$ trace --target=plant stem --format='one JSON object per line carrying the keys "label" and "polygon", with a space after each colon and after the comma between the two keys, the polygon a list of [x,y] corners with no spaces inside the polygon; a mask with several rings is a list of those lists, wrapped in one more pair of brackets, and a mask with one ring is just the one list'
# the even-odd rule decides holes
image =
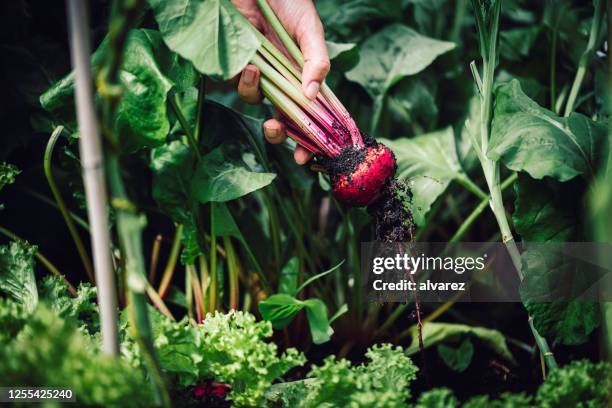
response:
{"label": "plant stem", "polygon": [[239,270],[238,262],[233,245],[229,236],[223,236],[224,247],[227,255],[227,261],[229,281],[229,308],[232,309],[238,310],[239,289],[238,282]]}
{"label": "plant stem", "polygon": [[112,356],[118,356],[117,302],[116,285],[111,252],[111,243],[107,213],[108,201],[104,171],[104,162],[96,112],[95,113],[90,61],[90,45],[87,3],[81,0],[69,0],[67,4],[68,12],[71,59],[75,74],[75,100],[78,126],[80,131],[79,146],[83,178],[85,189],[94,263],[94,269],[97,286],[102,338],[102,348],[105,353]]}
{"label": "plant stem", "polygon": [[457,0],[455,4],[455,9],[452,27],[449,37],[449,41],[454,42],[459,42],[462,25],[463,20],[467,6],[467,0]]}
{"label": "plant stem", "polygon": [[[483,63],[483,74],[480,96],[481,105],[480,120],[481,139],[479,145],[472,138],[473,148],[477,151],[490,194],[490,205],[495,217],[502,235],[502,241],[505,245],[521,280],[523,279],[521,264],[521,257],[515,242],[507,219],[502,197],[502,192],[499,180],[499,162],[491,160],[487,156],[489,138],[492,115],[493,88],[495,69],[497,58],[497,48],[499,29],[499,19],[501,11],[501,0],[497,0],[492,4],[493,14],[491,18],[491,27],[487,26],[483,20],[476,1],[473,0],[482,59]],[[533,325],[530,317],[529,322],[532,333],[547,364],[551,370],[557,368],[557,364],[553,354],[550,350],[547,341],[541,336]]]}
{"label": "plant stem", "polygon": [[292,57],[298,64],[300,68],[304,66],[304,59],[300,50],[287,32],[282,24],[269,5],[266,0],[257,0],[260,9],[265,18],[271,26],[280,39],[282,43]]}
{"label": "plant stem", "polygon": [[131,334],[136,341],[146,364],[148,374],[153,384],[157,403],[165,407],[171,406],[170,398],[164,381],[160,364],[154,344],[146,294],[147,282],[145,270],[142,240],[142,230],[145,224],[145,219],[130,200],[122,178],[119,153],[116,149],[118,135],[114,133],[117,108],[121,94],[121,84],[119,80],[119,72],[123,59],[125,44],[128,34],[138,17],[142,0],[125,1],[117,0],[112,3],[108,37],[108,45],[103,66],[99,73],[97,81],[99,92],[102,97],[103,123],[107,138],[112,144],[108,150],[107,159],[107,168],[110,188],[112,195],[112,204],[116,211],[116,224],[122,255],[125,262],[126,286],[128,290],[129,302],[127,309]]}
{"label": "plant stem", "polygon": [[605,8],[605,0],[595,0],[595,11],[586,48],[580,58],[578,67],[567,102],[564,114],[566,118],[573,112],[574,106],[588,68],[597,45],[597,39],[598,39]]}
{"label": "plant stem", "polygon": [[186,270],[185,277],[185,292],[187,307],[187,314],[190,321],[194,320],[193,305],[193,293],[192,288],[193,284],[192,281],[192,277],[188,270]]}
{"label": "plant stem", "polygon": [[216,309],[217,303],[217,256],[217,239],[215,225],[215,212],[214,208],[215,204],[213,201],[210,205],[211,244],[210,245],[210,270],[209,301],[208,310],[213,313]]}
{"label": "plant stem", "polygon": [[[35,254],[35,258],[48,270],[54,275],[61,279],[65,282],[68,287],[69,293],[73,296],[77,296],[77,291],[75,288],[58,269],[51,261],[47,258],[37,249]],[[21,238],[11,231],[1,226],[0,227],[0,233],[10,239],[16,241],[26,241]]]}
{"label": "plant stem", "polygon": [[203,138],[203,109],[205,101],[206,91],[206,78],[204,75],[200,75],[200,79],[198,87],[198,97],[196,117],[196,122],[194,134],[194,137],[197,142],[201,142]]}
{"label": "plant stem", "polygon": [[[459,242],[472,225],[479,217],[486,208],[488,207],[490,199],[487,194],[468,216],[449,240],[449,243]],[[518,176],[517,173],[514,173],[505,180],[500,184],[501,191],[503,191],[515,182]]]}
{"label": "plant stem", "polygon": [[201,286],[196,272],[195,265],[191,264],[186,265],[186,270],[189,275],[194,296],[196,307],[197,322],[200,323],[202,322],[205,314],[204,309],[203,296],[201,290]]}
{"label": "plant stem", "polygon": [[168,99],[169,105],[177,118],[181,127],[185,133],[189,144],[193,151],[199,161],[202,157],[199,149],[198,144],[190,127],[185,117],[182,112],[178,98],[177,94],[173,93]]}
{"label": "plant stem", "polygon": [[488,194],[484,192],[481,188],[472,181],[466,173],[460,172],[456,178],[456,181],[462,186],[482,200],[483,199],[488,199]]}
{"label": "plant stem", "polygon": [[91,283],[95,282],[93,267],[87,251],[71,218],[69,212],[55,181],[53,176],[51,167],[54,148],[57,141],[63,130],[63,126],[57,126],[50,137],[45,150],[43,165],[45,175],[48,183],[58,207],[64,219],[82,262],[86,273]]}
{"label": "plant stem", "polygon": [[[27,194],[41,201],[42,202],[59,210],[57,203],[49,198],[33,190],[23,187],[17,188],[26,194]],[[87,222],[82,218],[76,214],[68,210],[69,217],[78,225],[85,230],[89,232],[90,228]]]}
{"label": "plant stem", "polygon": [[152,285],[156,278],[159,259],[159,255],[163,238],[161,234],[157,234],[153,242],[151,253],[150,262],[150,268],[148,280]]}
{"label": "plant stem", "polygon": [[557,96],[556,83],[556,75],[557,53],[558,26],[558,22],[556,22],[553,28],[552,35],[550,50],[551,53],[550,60],[550,109],[555,112],[556,100]]}
{"label": "plant stem", "polygon": [[151,285],[147,284],[146,292],[154,306],[164,315],[172,320],[176,320],[170,311],[167,307],[163,300]]}
{"label": "plant stem", "polygon": [[180,253],[182,233],[183,229],[183,225],[179,224],[176,228],[174,237],[167,263],[165,267],[159,287],[158,292],[161,298],[165,296],[175,270],[177,261]]}

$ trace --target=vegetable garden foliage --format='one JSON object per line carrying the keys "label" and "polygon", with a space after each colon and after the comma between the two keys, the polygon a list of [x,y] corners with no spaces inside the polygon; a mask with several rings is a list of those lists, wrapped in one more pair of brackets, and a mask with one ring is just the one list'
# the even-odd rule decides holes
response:
{"label": "vegetable garden foliage", "polygon": [[[517,261],[523,275],[523,305],[421,305],[424,350],[421,354],[411,305],[376,305],[363,302],[358,243],[373,239],[372,219],[364,209],[346,209],[331,196],[329,177],[292,162],[292,141],[277,147],[264,143],[262,121],[273,114],[268,104],[245,106],[225,82],[239,73],[263,41],[227,0],[149,0],[128,30],[116,88],[107,89],[103,80],[109,45],[107,4],[93,3],[96,49],[91,58],[96,84],[96,104],[102,108],[109,95],[118,95],[116,114],[104,129],[106,151],[120,154],[120,171],[130,196],[129,210],[139,211],[149,273],[146,279],[152,340],[167,389],[176,405],[344,407],[606,406],[610,384],[610,366],[580,359],[598,360],[597,337],[610,338],[608,305],[580,302],[534,303],[530,286],[536,280],[561,281],[582,277],[585,273],[559,264],[557,256],[528,246]],[[602,44],[607,29],[604,2],[504,0],[500,10],[498,1],[322,0],[315,2],[325,27],[332,67],[327,81],[358,124],[395,151],[399,175],[412,188],[411,208],[421,241],[500,241],[549,242],[610,240],[610,159],[608,52]],[[0,381],[12,384],[72,387],[83,404],[95,406],[153,406],[160,404],[151,389],[153,375],[126,309],[126,253],[117,242],[117,202],[109,209],[119,284],[121,360],[101,355],[95,284],[87,281],[81,261],[56,211],[40,166],[49,134],[60,124],[66,129],[55,150],[51,148],[52,172],[69,207],[68,216],[84,229],[88,228],[79,172],[73,74],[69,73],[69,59],[48,50],[67,49],[66,40],[44,25],[25,24],[44,17],[49,7],[22,1],[23,9],[3,3],[15,18],[1,30],[0,42],[20,69],[3,65],[4,78],[13,78],[0,102],[12,136],[0,140],[0,233],[5,238],[0,248]],[[542,376],[534,337],[546,340],[561,367]],[[41,214],[34,229],[21,208]],[[11,30],[21,21],[24,30]]]}

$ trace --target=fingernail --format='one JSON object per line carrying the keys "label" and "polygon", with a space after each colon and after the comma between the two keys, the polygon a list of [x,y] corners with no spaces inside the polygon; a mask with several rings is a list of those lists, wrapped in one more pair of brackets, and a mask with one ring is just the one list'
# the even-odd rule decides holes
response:
{"label": "fingernail", "polygon": [[277,139],[280,135],[279,129],[271,127],[265,127],[265,134],[266,134],[268,139]]}
{"label": "fingernail", "polygon": [[319,91],[320,85],[321,84],[317,81],[311,81],[308,85],[306,89],[306,96],[310,99],[315,99]]}
{"label": "fingernail", "polygon": [[243,81],[248,85],[254,85],[256,73],[254,69],[250,68],[246,68],[243,73]]}

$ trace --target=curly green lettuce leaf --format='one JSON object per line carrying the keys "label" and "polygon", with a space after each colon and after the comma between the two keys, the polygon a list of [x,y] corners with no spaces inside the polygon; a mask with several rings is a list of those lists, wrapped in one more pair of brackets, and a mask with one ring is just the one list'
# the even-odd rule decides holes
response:
{"label": "curly green lettuce leaf", "polygon": [[37,247],[31,245],[24,241],[14,241],[7,245],[0,246],[0,291],[11,297],[24,306],[27,311],[32,311],[36,306],[38,302],[38,292],[35,279],[34,270],[35,262],[34,258],[37,251]]}
{"label": "curly green lettuce leaf", "polygon": [[610,399],[612,386],[612,368],[608,362],[593,363],[585,360],[579,360],[551,372],[544,383],[539,389],[536,397],[539,407],[545,408],[560,407],[607,407]]}
{"label": "curly green lettuce leaf", "polygon": [[366,353],[369,362],[354,367],[347,359],[334,360],[333,356],[327,357],[322,366],[314,366],[305,380],[275,385],[267,395],[270,402],[279,403],[285,407],[312,408],[317,407],[370,407],[397,408],[407,406],[407,401],[410,397],[409,385],[416,377],[418,369],[406,355],[401,347],[394,347],[388,344],[372,346]]}
{"label": "curly green lettuce leaf", "polygon": [[[13,339],[2,346],[0,352],[0,385],[5,386],[58,387],[67,387],[72,389],[81,406],[128,407],[149,407],[154,405],[149,386],[140,370],[132,367],[122,360],[114,359],[101,353],[98,342],[81,330],[72,322],[61,318],[49,307],[42,302],[27,318],[25,323]],[[7,315],[15,316],[7,303],[0,302],[0,325],[6,326]]]}
{"label": "curly green lettuce leaf", "polygon": [[99,331],[100,327],[99,312],[98,306],[96,302],[97,296],[96,288],[87,283],[81,283],[77,289],[77,293],[76,297],[72,297],[68,291],[68,287],[65,281],[56,276],[46,276],[39,284],[39,289],[40,297],[62,318],[67,319],[71,319],[79,325],[85,326],[89,333],[93,334]]}

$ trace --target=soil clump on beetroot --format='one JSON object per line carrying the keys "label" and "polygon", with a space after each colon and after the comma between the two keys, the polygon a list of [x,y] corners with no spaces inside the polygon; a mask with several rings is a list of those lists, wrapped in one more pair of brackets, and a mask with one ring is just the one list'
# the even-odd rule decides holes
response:
{"label": "soil clump on beetroot", "polygon": [[393,177],[385,186],[382,191],[381,197],[374,203],[368,207],[369,213],[373,215],[376,221],[376,240],[382,242],[408,242],[413,240],[414,232],[414,221],[409,206],[412,198],[412,194],[409,187],[403,182]]}

